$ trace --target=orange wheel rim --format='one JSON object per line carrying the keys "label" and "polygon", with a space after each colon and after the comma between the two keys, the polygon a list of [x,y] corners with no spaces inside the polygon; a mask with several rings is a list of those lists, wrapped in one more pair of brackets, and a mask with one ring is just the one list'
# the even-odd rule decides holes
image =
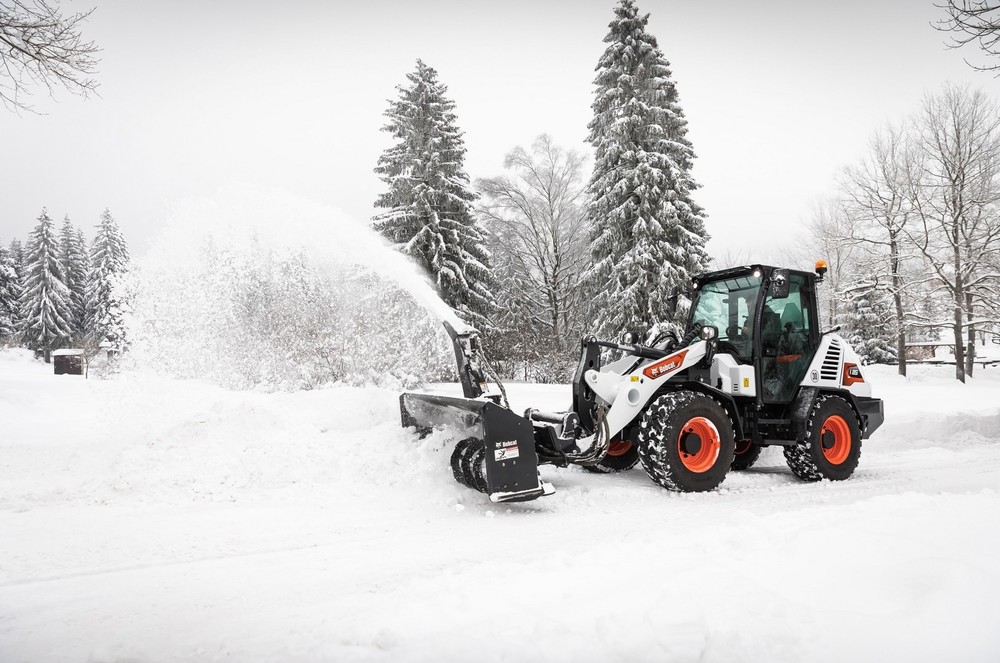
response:
{"label": "orange wheel rim", "polygon": [[607,452],[607,456],[614,457],[619,457],[624,455],[632,449],[633,443],[629,440],[625,440],[616,438],[610,442],[609,447]]}
{"label": "orange wheel rim", "polygon": [[704,473],[714,466],[719,456],[721,445],[719,433],[716,427],[709,419],[702,417],[691,418],[683,427],[678,437],[678,449],[681,460],[685,468],[692,472],[699,473]]}
{"label": "orange wheel rim", "polygon": [[831,464],[838,465],[844,462],[849,456],[852,445],[852,436],[850,427],[843,417],[835,414],[826,419],[822,427],[820,438],[824,456]]}

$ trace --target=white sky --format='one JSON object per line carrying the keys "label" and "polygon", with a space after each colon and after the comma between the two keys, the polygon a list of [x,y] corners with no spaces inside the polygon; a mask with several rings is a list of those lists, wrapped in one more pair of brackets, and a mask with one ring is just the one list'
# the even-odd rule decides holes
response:
{"label": "white sky", "polygon": [[[615,0],[409,0],[328,1],[174,0],[168,1],[78,0],[66,4],[71,11],[98,5],[84,32],[103,47],[100,98],[82,100],[60,91],[54,104],[39,92],[32,100],[44,116],[0,111],[0,242],[26,238],[43,205],[58,222],[66,213],[90,235],[103,207],[111,207],[135,253],[142,253],[176,201],[211,194],[230,182],[279,188],[338,208],[363,221],[373,214],[372,202],[383,187],[372,169],[389,140],[381,131],[382,113],[418,57],[437,69],[453,100],[468,150],[466,165],[471,178],[500,174],[505,152],[546,132],[566,147],[584,150],[595,72]],[[968,69],[962,56],[980,59],[976,50],[948,51],[930,22],[941,16],[931,0],[796,0],[693,2],[681,0],[639,0],[640,11],[651,13],[649,27],[671,64],[697,156],[694,174],[703,187],[696,196],[707,212],[712,252],[747,250],[755,260],[807,222],[816,201],[832,191],[837,170],[860,157],[875,126],[915,111],[926,91],[936,92],[945,81],[970,82],[992,94],[1000,93],[1000,80]]]}

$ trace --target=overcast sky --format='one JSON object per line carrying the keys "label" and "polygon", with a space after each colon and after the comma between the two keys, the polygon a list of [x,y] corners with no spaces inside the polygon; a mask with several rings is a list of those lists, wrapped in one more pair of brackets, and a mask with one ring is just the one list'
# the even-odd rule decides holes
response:
{"label": "overcast sky", "polygon": [[[103,208],[111,207],[135,253],[141,254],[176,202],[209,194],[232,182],[283,189],[338,208],[363,221],[373,214],[372,202],[383,187],[372,169],[390,139],[379,131],[388,100],[419,57],[435,68],[450,91],[468,150],[466,165],[471,178],[500,174],[505,153],[545,132],[567,147],[585,151],[594,73],[615,2],[611,0],[384,0],[350,1],[174,0],[168,1],[80,0],[63,4],[76,11],[97,5],[84,34],[101,45],[100,97],[82,100],[61,91],[55,104],[39,92],[32,100],[44,116],[0,111],[0,241],[26,237],[43,205],[58,222],[66,213],[91,236]],[[950,80],[1000,93],[999,80],[968,69],[962,57],[978,58],[975,50],[949,51],[930,23],[941,16],[931,0],[748,1],[639,0],[640,11],[652,14],[648,27],[671,64],[696,153],[697,200],[707,210],[711,252],[748,250],[752,257],[783,241],[809,219],[814,202],[832,191],[837,170],[860,157],[874,128],[917,110],[923,95]]]}

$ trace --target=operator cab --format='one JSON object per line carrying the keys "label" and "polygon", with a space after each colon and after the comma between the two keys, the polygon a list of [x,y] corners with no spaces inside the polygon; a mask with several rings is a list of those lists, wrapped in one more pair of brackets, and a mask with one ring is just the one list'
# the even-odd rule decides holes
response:
{"label": "operator cab", "polygon": [[689,326],[713,326],[718,329],[717,352],[729,354],[739,363],[753,366],[756,377],[757,398],[767,403],[788,403],[793,399],[819,343],[818,320],[815,290],[816,275],[812,273],[758,265],[723,270],[702,275],[695,280],[697,288],[691,307]]}

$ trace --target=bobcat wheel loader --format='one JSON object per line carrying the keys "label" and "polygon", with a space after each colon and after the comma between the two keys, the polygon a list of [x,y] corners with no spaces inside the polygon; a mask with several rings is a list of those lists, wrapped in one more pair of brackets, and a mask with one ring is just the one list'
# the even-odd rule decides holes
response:
{"label": "bobcat wheel loader", "polygon": [[[709,491],[720,485],[729,471],[750,468],[765,446],[781,446],[792,473],[805,481],[848,479],[858,465],[862,442],[884,422],[882,400],[873,397],[858,355],[836,331],[820,332],[816,288],[827,268],[820,260],[815,273],[755,265],[707,273],[696,279],[686,334],[662,334],[642,345],[635,334],[626,334],[621,344],[585,336],[572,387],[572,408],[563,413],[529,409],[521,416],[508,408],[501,384],[499,394],[487,393],[488,364],[484,362],[477,332],[445,324],[453,343],[465,398],[429,393],[404,393],[400,397],[402,424],[424,430],[448,426],[461,438],[450,457],[455,480],[500,502],[531,500],[555,491],[539,478],[539,464],[580,465],[595,472],[619,472],[640,464],[654,482],[673,491]],[[621,358],[602,365],[603,350],[621,351]]]}

